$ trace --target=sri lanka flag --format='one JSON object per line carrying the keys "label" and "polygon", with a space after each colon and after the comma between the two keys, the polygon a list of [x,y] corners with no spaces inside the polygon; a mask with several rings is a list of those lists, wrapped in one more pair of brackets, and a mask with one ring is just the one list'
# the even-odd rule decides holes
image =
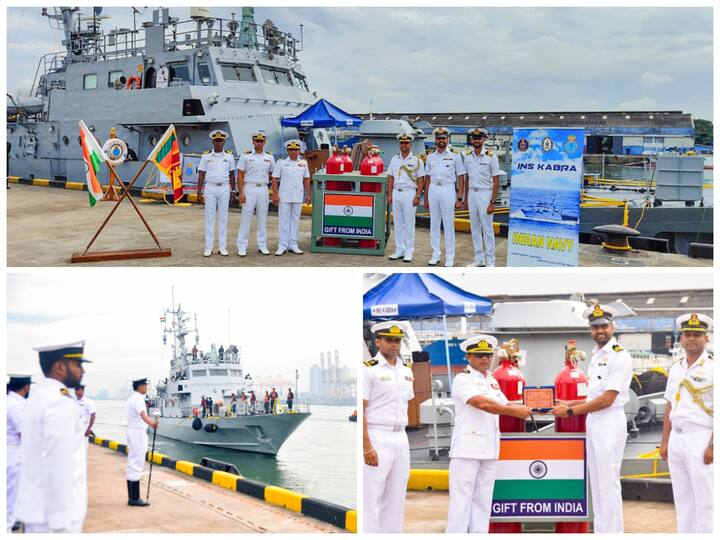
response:
{"label": "sri lanka flag", "polygon": [[95,138],[82,120],[79,122],[82,153],[86,168],[86,178],[89,196],[89,203],[92,208],[102,197],[103,192],[98,179],[98,174],[102,163],[106,162],[107,157]]}
{"label": "sri lanka flag", "polygon": [[176,204],[180,200],[183,194],[182,175],[179,146],[174,125],[171,124],[158,142],[148,158],[148,160],[154,163],[160,172],[161,172],[170,180],[173,191],[173,200]]}

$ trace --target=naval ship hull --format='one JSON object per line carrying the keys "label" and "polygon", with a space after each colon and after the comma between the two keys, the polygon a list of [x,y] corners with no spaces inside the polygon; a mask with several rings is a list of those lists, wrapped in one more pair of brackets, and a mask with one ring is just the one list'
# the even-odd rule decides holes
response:
{"label": "naval ship hull", "polygon": [[[282,445],[293,432],[309,417],[311,413],[288,413],[276,415],[251,415],[232,417],[213,417],[200,419],[190,418],[175,418],[161,417],[156,434],[166,438],[194,444],[248,452],[276,455]],[[194,430],[193,424],[195,420],[200,420],[201,426]]]}

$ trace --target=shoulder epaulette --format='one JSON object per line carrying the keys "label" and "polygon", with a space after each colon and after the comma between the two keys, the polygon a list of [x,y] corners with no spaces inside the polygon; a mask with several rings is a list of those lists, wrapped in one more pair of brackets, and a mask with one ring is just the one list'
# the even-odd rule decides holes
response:
{"label": "shoulder epaulette", "polygon": [[464,369],[461,373],[468,374],[470,374],[470,372],[469,368]]}
{"label": "shoulder epaulette", "polygon": [[376,359],[371,359],[363,362],[365,366],[371,367],[374,366],[378,364],[378,360]]}
{"label": "shoulder epaulette", "polygon": [[405,360],[404,362],[403,360],[403,365],[405,365],[407,367],[412,368],[413,364],[414,364],[412,360]]}
{"label": "shoulder epaulette", "polygon": [[68,392],[67,388],[61,388],[60,391],[61,394],[67,397],[70,397],[69,390]]}
{"label": "shoulder epaulette", "polygon": [[492,150],[486,150],[486,154],[488,157],[492,157],[494,155]]}
{"label": "shoulder epaulette", "polygon": [[207,154],[210,153],[210,152],[206,150],[206,151],[203,152],[203,154]]}
{"label": "shoulder epaulette", "polygon": [[253,151],[250,150],[247,150],[243,153],[245,154],[249,154]]}
{"label": "shoulder epaulette", "polygon": [[232,154],[234,153],[230,150],[226,150],[225,153]]}
{"label": "shoulder epaulette", "polygon": [[459,153],[459,150],[455,148],[451,148],[450,150],[452,151],[450,152],[457,153],[455,154]]}
{"label": "shoulder epaulette", "polygon": [[624,350],[619,344],[615,344],[612,348],[615,352],[620,352]]}
{"label": "shoulder epaulette", "polygon": [[472,151],[473,150],[466,150],[464,153],[464,155],[468,156],[471,155]]}

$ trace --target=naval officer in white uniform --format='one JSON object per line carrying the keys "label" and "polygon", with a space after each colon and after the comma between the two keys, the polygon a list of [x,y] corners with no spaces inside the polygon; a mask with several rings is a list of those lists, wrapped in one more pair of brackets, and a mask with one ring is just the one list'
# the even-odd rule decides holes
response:
{"label": "naval officer in white uniform", "polygon": [[474,260],[467,266],[474,267],[482,266],[495,267],[495,239],[493,227],[493,220],[497,195],[499,188],[499,181],[500,169],[498,159],[491,150],[483,147],[487,137],[487,130],[480,128],[475,128],[468,131],[473,149],[464,156],[464,164],[467,172],[466,193],[465,201],[468,206],[471,226],[471,232],[474,249]]}
{"label": "naval officer in white uniform", "polygon": [[269,255],[266,230],[269,202],[269,192],[268,188],[272,171],[275,165],[275,161],[272,155],[264,151],[267,137],[264,131],[256,131],[252,133],[253,151],[240,156],[237,168],[238,190],[242,207],[237,242],[238,255],[242,257],[246,256],[253,213],[257,216],[256,234],[258,251],[264,255]]}
{"label": "naval officer in white uniform", "polygon": [[150,503],[140,498],[140,480],[144,466],[148,444],[147,426],[157,430],[157,423],[151,420],[146,410],[145,397],[147,390],[147,378],[141,378],[132,381],[134,391],[127,402],[127,411],[128,429],[127,433],[128,453],[126,474],[129,506],[149,506]]}
{"label": "naval officer in white uniform", "polygon": [[307,160],[299,158],[301,145],[299,140],[295,139],[286,142],[285,147],[289,157],[277,161],[272,174],[272,203],[278,206],[279,242],[275,255],[280,257],[288,250],[296,254],[303,254],[298,243],[299,223],[303,200],[306,204],[310,204],[310,175]]}
{"label": "naval officer in white uniform", "polygon": [[235,196],[235,163],[232,153],[224,151],[224,146],[228,135],[224,130],[212,130],[209,135],[213,144],[213,151],[202,155],[198,168],[198,198],[205,201],[205,246],[203,254],[206,258],[212,255],[214,240],[215,219],[217,215],[218,248],[221,256],[228,256],[227,245],[227,224],[230,199]]}
{"label": "naval officer in white uniform", "polygon": [[446,255],[445,256],[445,266],[450,267],[454,266],[455,246],[455,230],[454,225],[455,209],[463,206],[465,168],[461,155],[447,148],[450,131],[443,127],[438,127],[433,131],[437,149],[428,155],[425,165],[426,179],[425,207],[430,209],[430,233],[431,245],[433,253],[427,265],[436,266],[441,258],[440,239],[441,223],[444,230]]}
{"label": "naval officer in white uniform", "polygon": [[83,428],[84,437],[88,437],[91,433],[92,428],[95,422],[96,416],[96,407],[93,400],[89,398],[85,395],[85,385],[81,384],[75,388],[75,395]]}
{"label": "naval officer in white uniform", "polygon": [[11,531],[15,525],[14,510],[14,505],[17,493],[21,467],[21,453],[20,448],[22,437],[22,425],[24,413],[32,382],[32,374],[28,372],[17,372],[8,374],[7,393],[7,462],[6,466],[7,480],[7,530]]}
{"label": "naval officer in white uniform", "polygon": [[404,364],[400,356],[401,343],[406,334],[402,325],[395,322],[382,322],[371,327],[379,351],[374,358],[363,363],[363,449],[364,453],[363,490],[364,511],[363,515],[364,533],[402,533],[406,492],[410,471],[409,443],[405,429],[408,423],[408,402],[414,397],[413,374],[409,364]]}
{"label": "naval officer in white uniform", "polygon": [[389,256],[390,261],[402,258],[404,262],[411,262],[413,257],[416,219],[416,208],[419,204],[423,191],[425,171],[423,161],[412,153],[411,149],[414,136],[410,133],[403,132],[396,136],[400,147],[400,152],[391,159],[388,169],[387,178],[388,205],[392,207],[395,245],[396,244],[395,252]]}
{"label": "naval officer in white uniform", "polygon": [[461,342],[460,349],[465,352],[469,366],[454,377],[451,394],[454,404],[455,415],[450,452],[449,481],[449,506],[446,533],[488,533],[496,466],[500,448],[499,414],[525,419],[531,415],[531,409],[523,405],[510,404],[489,369],[497,346],[497,339],[488,335],[479,335]]}
{"label": "naval officer in white uniform", "polygon": [[629,392],[632,376],[632,360],[630,355],[614,338],[616,310],[608,306],[596,305],[586,309],[582,316],[589,320],[592,338],[596,343],[588,370],[588,386],[587,401],[560,402],[551,412],[557,417],[565,417],[577,414],[587,414],[586,427],[587,457],[594,515],[594,533],[623,533],[623,514],[620,475],[621,464],[627,437],[627,423],[624,408],[629,399]]}
{"label": "naval officer in white uniform", "polygon": [[26,407],[22,427],[20,483],[14,509],[15,519],[25,524],[25,533],[80,533],[87,510],[87,478],[86,447],[77,406],[68,389],[80,383],[84,372],[83,363],[90,361],[83,357],[84,342],[77,342],[71,344],[38,348],[40,365],[45,378],[34,387]]}
{"label": "naval officer in white uniform", "polygon": [[685,355],[671,367],[664,397],[667,401],[664,419],[661,458],[667,459],[673,491],[678,533],[713,533],[713,400],[714,362],[708,351],[708,332],[712,331],[713,320],[704,314],[688,313],[677,318],[676,323],[681,335],[680,339]]}

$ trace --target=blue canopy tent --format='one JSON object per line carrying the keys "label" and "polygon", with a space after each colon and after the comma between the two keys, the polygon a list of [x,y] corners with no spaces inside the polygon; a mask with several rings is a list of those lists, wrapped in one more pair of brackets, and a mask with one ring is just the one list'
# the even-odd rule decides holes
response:
{"label": "blue canopy tent", "polygon": [[470,293],[431,273],[400,273],[392,275],[365,293],[363,299],[363,316],[364,320],[379,319],[412,319],[436,317],[442,317],[444,326],[445,340],[445,351],[448,374],[448,382],[452,381],[447,326],[447,316],[489,315],[492,310],[492,301],[485,297]]}
{"label": "blue canopy tent", "polygon": [[358,126],[362,123],[362,119],[351,115],[324,99],[319,100],[296,117],[281,118],[281,127],[310,128],[331,127],[335,128],[335,141],[337,144],[337,127],[350,126]]}

